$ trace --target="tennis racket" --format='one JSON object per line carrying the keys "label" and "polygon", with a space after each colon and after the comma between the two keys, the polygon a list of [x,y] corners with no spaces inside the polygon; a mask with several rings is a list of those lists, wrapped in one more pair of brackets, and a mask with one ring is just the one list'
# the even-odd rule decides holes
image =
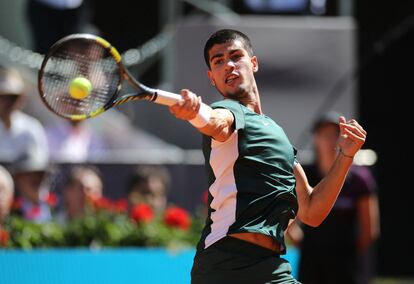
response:
{"label": "tennis racket", "polygon": [[[157,89],[150,88],[139,82],[132,76],[122,63],[120,54],[111,44],[104,39],[90,34],[74,34],[65,37],[55,43],[45,56],[38,74],[38,87],[40,96],[47,107],[59,116],[72,120],[82,120],[94,117],[113,107],[132,100],[144,100],[163,105],[171,106],[183,99],[180,95]],[[80,77],[88,79],[92,87],[86,98],[78,99],[71,96],[69,90],[73,80]],[[209,117],[208,107],[203,103],[196,118],[190,122],[195,125],[194,120],[200,124],[207,124]],[[132,94],[119,95],[123,81],[127,81],[137,92]]]}

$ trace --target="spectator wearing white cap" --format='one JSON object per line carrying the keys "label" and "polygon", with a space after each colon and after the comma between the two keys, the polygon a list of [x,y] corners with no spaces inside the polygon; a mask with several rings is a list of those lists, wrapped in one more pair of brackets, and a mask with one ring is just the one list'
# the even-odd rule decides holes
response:
{"label": "spectator wearing white cap", "polygon": [[16,70],[4,68],[0,66],[0,162],[7,163],[12,163],[24,157],[34,156],[43,162],[47,162],[49,157],[48,145],[44,128],[38,120],[20,111],[24,101],[25,94],[25,87],[21,76]]}

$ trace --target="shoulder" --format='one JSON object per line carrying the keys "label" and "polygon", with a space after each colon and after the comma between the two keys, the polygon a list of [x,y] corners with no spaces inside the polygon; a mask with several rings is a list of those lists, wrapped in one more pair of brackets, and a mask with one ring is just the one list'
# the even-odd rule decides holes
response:
{"label": "shoulder", "polygon": [[231,112],[234,118],[234,125],[236,130],[245,128],[245,107],[237,101],[229,99],[223,99],[225,100],[218,101],[212,104],[211,103],[211,108],[216,109],[225,109]]}
{"label": "shoulder", "polygon": [[45,130],[43,126],[40,122],[40,121],[33,117],[29,115],[19,111],[13,114],[13,128],[19,133],[27,133],[33,136],[37,137],[41,137],[46,136]]}
{"label": "shoulder", "polygon": [[39,127],[43,128],[40,122],[35,118],[27,114],[20,111],[16,111],[13,115],[13,118],[12,118],[16,124],[17,125],[20,127],[24,127],[29,129],[32,127]]}

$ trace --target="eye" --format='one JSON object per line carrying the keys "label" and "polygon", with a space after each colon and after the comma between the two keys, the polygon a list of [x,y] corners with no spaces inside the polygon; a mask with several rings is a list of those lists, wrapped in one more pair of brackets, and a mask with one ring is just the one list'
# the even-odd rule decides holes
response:
{"label": "eye", "polygon": [[213,61],[213,65],[216,65],[214,66],[222,64],[224,61],[221,57],[220,59],[217,59]]}
{"label": "eye", "polygon": [[232,61],[236,61],[240,60],[243,56],[242,54],[238,53],[237,54],[233,54],[231,57]]}

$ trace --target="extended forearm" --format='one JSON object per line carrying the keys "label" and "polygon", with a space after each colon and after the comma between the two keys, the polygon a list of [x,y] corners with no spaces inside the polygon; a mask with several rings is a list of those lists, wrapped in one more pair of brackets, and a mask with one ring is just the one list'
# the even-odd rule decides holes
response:
{"label": "extended forearm", "polygon": [[341,154],[339,154],[336,160],[328,173],[323,180],[316,185],[310,193],[309,196],[307,212],[307,222],[314,226],[317,226],[326,218],[334,204],[339,194],[344,182],[349,169],[352,163],[352,159]]}

